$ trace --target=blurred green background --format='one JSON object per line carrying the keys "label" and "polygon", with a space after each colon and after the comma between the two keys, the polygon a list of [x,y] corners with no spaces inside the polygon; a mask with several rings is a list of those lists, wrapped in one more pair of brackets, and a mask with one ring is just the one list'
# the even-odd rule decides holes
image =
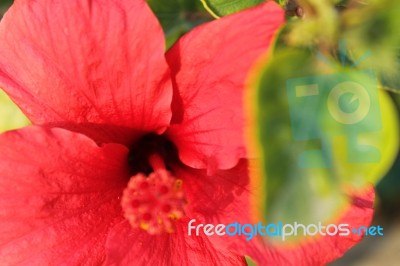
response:
{"label": "blurred green background", "polygon": [[[400,102],[400,36],[400,2],[385,0],[305,0],[293,1],[277,0],[287,11],[287,23],[277,40],[273,58],[264,64],[258,71],[259,80],[257,84],[258,96],[254,103],[257,107],[254,116],[260,121],[254,137],[260,136],[259,144],[264,155],[264,188],[268,197],[264,198],[264,213],[268,221],[278,220],[283,221],[311,221],[320,217],[329,217],[340,207],[343,200],[340,187],[347,184],[362,186],[371,182],[376,184],[378,196],[374,223],[383,226],[385,231],[385,237],[365,238],[361,243],[332,265],[399,265],[400,257],[400,158],[398,154],[398,118]],[[382,156],[379,164],[355,165],[347,163],[343,156],[329,158],[333,164],[332,169],[317,168],[307,169],[299,168],[295,161],[301,149],[319,147],[320,143],[314,142],[306,142],[294,143],[292,136],[294,126],[289,119],[289,105],[286,93],[286,82],[291,79],[308,76],[320,77],[340,72],[365,80],[365,69],[371,70],[378,79],[381,118],[382,122],[382,133],[364,137],[366,142],[379,148]],[[162,24],[166,37],[167,48],[171,46],[182,35],[198,25],[262,2],[258,0],[147,0]],[[0,95],[0,132],[25,126],[30,123],[1,90]],[[301,123],[298,130],[310,130],[311,135],[318,131],[323,140],[331,138],[330,131],[345,133],[346,127],[326,125],[327,116],[325,108],[317,104],[312,108],[319,108],[318,122],[307,128]],[[0,0],[0,17],[5,12],[12,1]],[[340,154],[343,150],[339,141],[335,151]],[[314,160],[327,160],[323,155]],[[307,113],[303,111],[303,119],[307,117]],[[347,46],[342,46],[344,39]]]}

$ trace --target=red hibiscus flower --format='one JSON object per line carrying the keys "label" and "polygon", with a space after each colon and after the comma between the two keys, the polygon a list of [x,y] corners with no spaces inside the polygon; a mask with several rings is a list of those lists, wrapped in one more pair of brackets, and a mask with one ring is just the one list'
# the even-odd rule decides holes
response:
{"label": "red hibiscus flower", "polygon": [[[338,257],[359,239],[326,239],[285,253],[259,242],[252,244],[238,240],[222,243],[204,235],[190,236],[186,233],[189,219],[213,223],[250,220],[249,195],[250,191],[247,155],[243,139],[244,117],[242,109],[243,92],[246,74],[256,58],[267,50],[276,31],[283,21],[283,12],[276,4],[270,3],[200,26],[182,38],[164,55],[164,41],[161,27],[143,0],[17,0],[2,20],[0,26],[0,85],[36,125],[0,135],[0,262],[7,265],[245,265],[244,254],[250,254],[261,263],[279,265],[287,261],[320,264]],[[357,218],[351,217],[350,222],[364,224],[371,218],[371,207],[354,203],[345,218],[357,213]]]}

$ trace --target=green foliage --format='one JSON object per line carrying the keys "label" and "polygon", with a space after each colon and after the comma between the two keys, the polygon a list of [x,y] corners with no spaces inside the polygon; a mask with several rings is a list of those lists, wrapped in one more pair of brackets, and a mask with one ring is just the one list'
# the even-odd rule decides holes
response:
{"label": "green foliage", "polygon": [[201,0],[208,12],[209,12],[215,17],[220,17],[228,15],[259,4],[265,2],[265,0]]}
{"label": "green foliage", "polygon": [[159,20],[164,30],[166,37],[167,47],[170,47],[177,39],[190,30],[194,27],[200,24],[213,19],[207,13],[201,5],[200,1],[186,0],[148,0],[148,3]]}
{"label": "green foliage", "polygon": [[0,7],[0,18],[1,18],[8,8],[12,3],[14,1],[10,0],[3,0],[2,2],[1,0]]}
{"label": "green foliage", "polygon": [[345,30],[341,36],[356,48],[355,52],[362,50],[371,50],[371,56],[361,64],[362,66],[372,68],[379,74],[382,84],[391,91],[400,91],[400,36],[399,32],[400,24],[400,1],[395,1],[384,0],[380,1],[372,1],[367,5],[361,8],[354,8],[349,10],[343,14],[343,23]]}
{"label": "green foliage", "polygon": [[4,92],[4,91],[0,89],[0,132],[4,132],[5,131],[19,128],[27,125],[31,123],[29,121],[25,116],[19,109],[9,98]]}
{"label": "green foliage", "polygon": [[[369,74],[353,68],[344,67],[337,64],[328,64],[308,51],[296,49],[282,48],[253,73],[257,77],[253,84],[253,89],[257,90],[257,108],[256,113],[258,144],[263,160],[262,164],[263,170],[264,202],[263,216],[270,222],[291,222],[295,221],[307,223],[332,219],[346,201],[342,188],[347,186],[360,187],[379,181],[391,166],[396,156],[398,147],[398,123],[394,105],[383,91],[377,92],[377,87],[372,87],[371,97],[377,101],[372,107],[364,121],[351,125],[340,123],[333,118],[332,110],[328,108],[331,100],[330,96],[333,88],[338,84],[348,81],[355,81],[365,87],[377,83]],[[303,89],[305,84],[318,84],[318,94],[304,101],[298,100],[301,96],[290,97],[292,90]],[[341,97],[342,109],[351,113],[359,102],[354,102],[351,98]]]}
{"label": "green foliage", "polygon": [[[304,13],[304,18],[292,18],[288,19],[287,29],[285,34],[282,38],[285,46],[300,47],[317,47],[325,50],[334,51],[339,40],[345,40],[351,48],[351,52],[354,58],[358,58],[367,51],[370,51],[370,56],[361,62],[357,62],[358,68],[369,68],[375,70],[384,88],[393,91],[400,91],[400,78],[398,73],[400,72],[400,35],[398,31],[400,24],[400,2],[388,0],[371,0],[367,1],[349,0],[345,1],[323,0],[297,0]],[[287,8],[289,5],[292,1],[285,1]]]}
{"label": "green foliage", "polygon": [[245,258],[248,266],[257,266],[257,264],[252,260],[251,259],[251,258],[246,256]]}

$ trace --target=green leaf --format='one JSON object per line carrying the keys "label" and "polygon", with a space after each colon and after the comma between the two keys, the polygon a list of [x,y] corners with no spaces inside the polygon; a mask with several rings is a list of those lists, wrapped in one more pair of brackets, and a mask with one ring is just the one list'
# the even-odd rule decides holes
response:
{"label": "green leaf", "polygon": [[400,26],[400,1],[382,0],[380,1],[372,1],[363,8],[355,9],[350,10],[343,15],[343,23],[347,29],[340,35],[348,41],[349,45],[353,46],[353,51],[356,56],[361,51],[370,51],[370,56],[358,64],[362,67],[374,69],[379,77],[384,87],[394,91],[400,92],[400,80],[399,76],[400,70],[400,35],[398,30]]}
{"label": "green leaf", "polygon": [[0,19],[1,19],[3,15],[12,3],[14,1],[10,0],[3,0],[1,4],[0,2]]}
{"label": "green leaf", "polygon": [[251,258],[246,256],[245,258],[247,263],[247,266],[257,266],[257,265]]}
{"label": "green leaf", "polygon": [[224,16],[241,11],[241,10],[255,6],[261,3],[265,2],[265,0],[201,0],[201,1],[208,12],[216,18]]}
{"label": "green leaf", "polygon": [[9,130],[20,128],[30,124],[29,120],[26,117],[20,110],[10,99],[4,92],[4,91],[0,89],[0,133]]}
{"label": "green leaf", "polygon": [[269,222],[291,223],[295,222],[310,223],[326,222],[335,216],[346,202],[342,188],[347,187],[360,188],[367,184],[379,181],[392,165],[398,151],[398,120],[396,110],[390,98],[382,91],[377,91],[377,82],[373,74],[333,64],[327,64],[309,52],[298,50],[281,49],[253,72],[253,89],[257,91],[256,96],[249,100],[249,104],[256,102],[255,112],[256,126],[248,141],[257,139],[253,146],[260,146],[259,152],[263,160],[261,174],[264,180],[258,181],[264,188],[261,215]]}
{"label": "green leaf", "polygon": [[155,13],[161,24],[165,33],[167,44],[167,48],[171,47],[173,43],[175,43],[177,39],[190,30],[194,27],[208,21],[212,19],[212,18],[204,9],[199,1],[185,0],[148,0],[148,3],[153,11]]}
{"label": "green leaf", "polygon": [[335,3],[330,0],[305,0],[301,1],[297,1],[295,4],[287,5],[285,9],[292,8],[297,8],[297,2],[301,3],[301,8],[305,16],[301,19],[292,19],[289,24],[290,32],[286,38],[289,45],[296,46],[307,46],[314,45],[317,43],[327,45],[336,40],[339,23],[337,9],[336,11]]}

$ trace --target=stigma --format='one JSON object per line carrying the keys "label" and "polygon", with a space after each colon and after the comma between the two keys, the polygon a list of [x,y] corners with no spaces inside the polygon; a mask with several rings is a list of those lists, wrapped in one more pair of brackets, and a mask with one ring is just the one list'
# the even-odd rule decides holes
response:
{"label": "stigma", "polygon": [[125,217],[129,222],[133,228],[140,228],[153,235],[164,233],[171,233],[175,231],[175,222],[184,216],[184,210],[186,201],[184,193],[182,180],[176,178],[167,170],[161,157],[156,154],[152,154],[148,159],[153,171],[147,176],[143,173],[138,173],[132,177],[124,191],[121,203]]}

